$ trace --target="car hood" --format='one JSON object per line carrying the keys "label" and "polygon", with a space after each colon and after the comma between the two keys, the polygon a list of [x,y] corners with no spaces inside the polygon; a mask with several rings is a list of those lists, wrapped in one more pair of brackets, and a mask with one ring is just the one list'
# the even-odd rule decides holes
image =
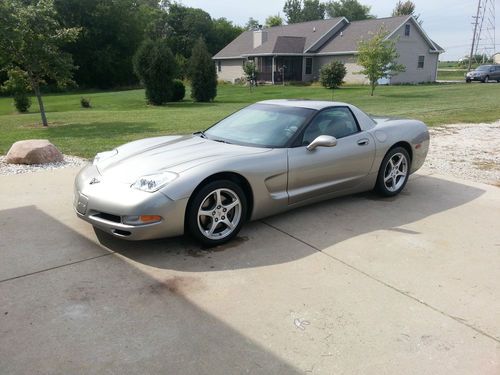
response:
{"label": "car hood", "polygon": [[168,136],[144,139],[126,144],[118,147],[116,155],[98,162],[96,166],[99,172],[104,178],[108,178],[121,182],[132,183],[142,176],[153,174],[164,171],[169,171],[181,174],[182,172],[200,165],[222,159],[231,159],[235,157],[267,152],[272,149],[258,148],[228,144],[190,135],[188,136]]}

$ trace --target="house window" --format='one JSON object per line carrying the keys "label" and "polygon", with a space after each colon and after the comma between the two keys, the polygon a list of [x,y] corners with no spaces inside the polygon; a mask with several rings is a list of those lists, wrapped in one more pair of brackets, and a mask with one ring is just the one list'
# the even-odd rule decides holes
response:
{"label": "house window", "polygon": [[222,61],[218,60],[218,72],[221,72],[222,69],[221,62]]}
{"label": "house window", "polygon": [[312,73],[312,67],[313,59],[310,57],[309,57],[304,60],[306,60],[305,67],[305,74],[307,75],[311,75]]}
{"label": "house window", "polygon": [[411,28],[410,24],[406,24],[405,27],[405,34],[403,34],[407,37],[410,36],[410,26]]}
{"label": "house window", "polygon": [[418,59],[418,63],[417,68],[422,69],[424,68],[425,56],[419,56]]}

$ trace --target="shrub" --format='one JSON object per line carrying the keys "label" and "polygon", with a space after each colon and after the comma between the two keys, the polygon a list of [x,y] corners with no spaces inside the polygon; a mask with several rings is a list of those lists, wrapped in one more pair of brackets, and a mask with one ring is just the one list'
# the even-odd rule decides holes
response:
{"label": "shrub", "polygon": [[84,108],[91,108],[91,104],[90,99],[82,97],[80,100],[81,107]]}
{"label": "shrub", "polygon": [[164,104],[170,100],[172,96],[173,84],[173,79],[177,73],[177,66],[176,61],[170,49],[167,44],[167,41],[163,39],[153,41],[149,40],[144,41],[138,49],[133,59],[134,67],[134,71],[144,85],[148,102],[153,105],[160,105]]}
{"label": "shrub", "polygon": [[182,81],[178,79],[174,79],[173,81],[172,92],[172,96],[171,101],[176,102],[182,101],[184,99],[185,95],[185,87]]}
{"label": "shrub", "polygon": [[347,73],[345,66],[342,62],[337,61],[333,61],[323,66],[320,71],[320,81],[323,87],[330,89],[338,88],[344,83],[343,79],[344,79]]}
{"label": "shrub", "polygon": [[16,92],[14,95],[14,104],[17,110],[22,113],[26,113],[31,105],[31,100],[27,93],[23,92]]}
{"label": "shrub", "polygon": [[191,97],[198,102],[207,102],[213,100],[217,94],[217,74],[215,65],[202,38],[200,38],[194,46],[190,60],[189,67],[189,74],[191,81]]}

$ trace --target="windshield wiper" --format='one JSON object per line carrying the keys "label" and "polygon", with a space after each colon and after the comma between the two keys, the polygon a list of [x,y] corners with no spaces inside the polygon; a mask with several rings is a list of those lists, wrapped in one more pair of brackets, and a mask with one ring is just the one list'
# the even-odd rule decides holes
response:
{"label": "windshield wiper", "polygon": [[207,138],[207,136],[206,136],[204,131],[196,131],[198,132],[194,132],[193,135],[198,135],[203,138]]}
{"label": "windshield wiper", "polygon": [[225,141],[227,140],[217,139],[211,139],[214,141],[227,144],[231,144],[231,142]]}

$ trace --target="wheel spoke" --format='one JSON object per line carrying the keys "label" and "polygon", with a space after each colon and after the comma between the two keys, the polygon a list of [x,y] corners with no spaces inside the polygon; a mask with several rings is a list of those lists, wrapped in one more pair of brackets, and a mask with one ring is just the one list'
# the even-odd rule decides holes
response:
{"label": "wheel spoke", "polygon": [[395,166],[393,160],[391,159],[390,158],[389,163],[391,167],[391,169],[394,169]]}
{"label": "wheel spoke", "polygon": [[224,224],[231,230],[236,226],[231,222],[231,221],[226,218],[226,219],[222,221],[220,221]]}
{"label": "wheel spoke", "polygon": [[405,172],[398,170],[397,175],[398,176],[406,176],[406,172]]}
{"label": "wheel spoke", "polygon": [[214,212],[210,210],[206,210],[200,209],[198,213],[199,216],[205,216],[212,217],[212,212]]}
{"label": "wheel spoke", "polygon": [[395,189],[396,189],[396,186],[397,180],[395,176],[393,177],[392,178],[392,188]]}
{"label": "wheel spoke", "polygon": [[392,177],[390,173],[389,175],[384,178],[384,182],[388,182]]}
{"label": "wheel spoke", "polygon": [[216,205],[217,207],[222,205],[222,203],[221,190],[219,189],[215,191],[216,197]]}
{"label": "wheel spoke", "polygon": [[214,231],[216,228],[218,224],[217,222],[216,224],[214,220],[212,220],[210,226],[210,228],[209,229],[205,231],[207,236],[212,236]]}
{"label": "wheel spoke", "polygon": [[226,205],[221,206],[226,209],[228,212],[240,203],[239,200],[236,200]]}

